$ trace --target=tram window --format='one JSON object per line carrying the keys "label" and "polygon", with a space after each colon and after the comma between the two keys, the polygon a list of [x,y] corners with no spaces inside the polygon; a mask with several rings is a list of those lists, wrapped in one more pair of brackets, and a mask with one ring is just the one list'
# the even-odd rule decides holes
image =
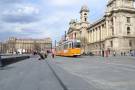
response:
{"label": "tram window", "polygon": [[64,49],[64,45],[62,45],[61,48],[62,51]]}
{"label": "tram window", "polygon": [[80,48],[81,46],[79,42],[75,42],[74,45],[75,48]]}
{"label": "tram window", "polygon": [[72,49],[74,46],[73,41],[72,43]]}
{"label": "tram window", "polygon": [[69,48],[72,48],[72,43],[69,43]]}
{"label": "tram window", "polygon": [[67,49],[68,48],[68,44],[65,44],[64,47],[64,49]]}

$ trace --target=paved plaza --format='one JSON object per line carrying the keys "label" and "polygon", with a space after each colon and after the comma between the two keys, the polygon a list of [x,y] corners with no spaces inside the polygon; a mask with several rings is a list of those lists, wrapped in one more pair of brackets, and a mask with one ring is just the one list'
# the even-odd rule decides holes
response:
{"label": "paved plaza", "polygon": [[91,85],[100,90],[135,90],[135,58],[133,57],[122,57],[118,56],[120,57],[111,57],[107,58],[99,57],[90,57],[72,58],[57,58],[55,61],[55,63],[68,72],[73,74],[74,75],[81,77],[82,79],[86,81]]}
{"label": "paved plaza", "polygon": [[127,57],[129,56],[123,57],[119,57],[121,56],[115,57],[111,57],[107,58],[92,56],[85,56],[81,57],[74,58],[70,57],[56,57],[53,59],[49,57],[45,60],[38,61],[38,57],[32,57],[29,59],[13,64],[7,66],[0,70],[0,90],[135,90],[135,57]]}

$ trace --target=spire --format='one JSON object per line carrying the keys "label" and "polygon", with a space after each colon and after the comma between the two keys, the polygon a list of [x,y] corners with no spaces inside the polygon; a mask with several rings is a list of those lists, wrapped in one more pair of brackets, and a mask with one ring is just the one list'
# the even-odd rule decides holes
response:
{"label": "spire", "polygon": [[81,22],[88,22],[88,18],[89,10],[86,4],[84,4],[81,8],[80,12],[81,18],[80,16]]}
{"label": "spire", "polygon": [[75,19],[71,19],[70,23],[68,24],[72,24],[77,22],[76,21]]}
{"label": "spire", "polygon": [[84,12],[82,11],[89,12],[89,10],[86,4],[84,4],[81,8],[80,13]]}

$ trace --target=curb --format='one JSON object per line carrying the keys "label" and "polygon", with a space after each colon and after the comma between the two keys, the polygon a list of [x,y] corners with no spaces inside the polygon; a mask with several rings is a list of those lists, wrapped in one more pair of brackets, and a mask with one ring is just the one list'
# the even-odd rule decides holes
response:
{"label": "curb", "polygon": [[71,74],[67,72],[63,69],[59,67],[59,66],[54,63],[56,62],[50,61],[46,61],[53,72],[58,80],[62,86],[64,90],[98,90],[98,89],[91,85],[87,82],[81,78],[77,76]]}

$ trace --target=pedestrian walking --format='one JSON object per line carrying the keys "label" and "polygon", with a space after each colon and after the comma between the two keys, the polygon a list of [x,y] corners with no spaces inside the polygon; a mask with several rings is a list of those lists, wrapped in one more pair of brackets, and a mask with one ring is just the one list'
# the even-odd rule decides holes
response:
{"label": "pedestrian walking", "polygon": [[40,60],[43,59],[41,60],[45,59],[42,53],[38,53],[39,57],[40,56],[39,60]]}
{"label": "pedestrian walking", "polygon": [[52,58],[54,58],[54,53],[52,53]]}
{"label": "pedestrian walking", "polygon": [[121,52],[121,56],[123,56],[123,52]]}
{"label": "pedestrian walking", "polygon": [[126,55],[125,51],[124,53],[123,53],[125,57]]}
{"label": "pedestrian walking", "polygon": [[44,54],[45,58],[47,58],[47,54],[46,53]]}
{"label": "pedestrian walking", "polygon": [[104,51],[102,51],[102,57],[104,57]]}
{"label": "pedestrian walking", "polygon": [[116,52],[114,50],[113,55],[114,56],[116,56]]}
{"label": "pedestrian walking", "polygon": [[110,56],[108,55],[109,53],[107,49],[105,52],[106,53],[106,57]]}

